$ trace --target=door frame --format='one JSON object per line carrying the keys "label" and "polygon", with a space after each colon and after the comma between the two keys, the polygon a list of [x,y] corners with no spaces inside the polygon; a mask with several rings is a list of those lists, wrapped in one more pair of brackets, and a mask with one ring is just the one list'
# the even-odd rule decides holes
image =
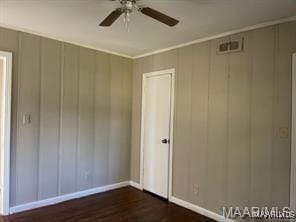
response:
{"label": "door frame", "polygon": [[174,100],[175,82],[175,69],[174,68],[170,69],[169,69],[151,72],[147,73],[143,73],[142,78],[142,96],[141,117],[141,128],[140,161],[140,189],[144,190],[144,128],[145,106],[145,90],[146,82],[148,77],[157,76],[166,74],[170,74],[171,76],[171,94],[170,115],[170,129],[169,158],[169,168],[168,177],[169,175],[168,182],[168,199],[171,200],[172,194],[172,190],[173,158],[173,144],[174,117],[174,104],[175,98]]}
{"label": "door frame", "polygon": [[291,133],[291,162],[290,189],[290,208],[294,210],[296,210],[296,53],[294,53],[292,57],[292,113],[291,118],[292,116]]}
{"label": "door frame", "polygon": [[0,51],[0,59],[3,59],[4,63],[3,64],[4,69],[3,78],[3,83],[2,81],[3,86],[2,91],[3,95],[1,115],[2,120],[1,125],[2,129],[5,129],[1,133],[1,141],[4,141],[1,145],[1,168],[0,166],[1,174],[1,182],[2,180],[1,189],[2,193],[0,203],[1,204],[0,209],[0,214],[5,215],[9,215],[10,195],[10,145],[11,139],[10,135],[11,131],[11,97],[12,91],[11,93],[12,85],[12,52]]}

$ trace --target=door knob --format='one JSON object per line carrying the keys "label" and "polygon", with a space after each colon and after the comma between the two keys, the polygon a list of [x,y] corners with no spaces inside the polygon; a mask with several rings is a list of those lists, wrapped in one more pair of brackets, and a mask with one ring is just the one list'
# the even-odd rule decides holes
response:
{"label": "door knob", "polygon": [[162,142],[164,144],[166,144],[170,142],[169,139],[163,139]]}

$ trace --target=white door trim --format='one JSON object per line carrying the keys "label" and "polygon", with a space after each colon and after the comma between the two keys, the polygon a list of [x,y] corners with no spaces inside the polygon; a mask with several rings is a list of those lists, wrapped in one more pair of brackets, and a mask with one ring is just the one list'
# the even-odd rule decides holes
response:
{"label": "white door trim", "polygon": [[291,143],[291,168],[290,187],[290,208],[294,210],[296,209],[296,53],[294,53],[292,59],[292,114]]}
{"label": "white door trim", "polygon": [[144,174],[143,176],[144,168],[144,143],[144,137],[143,133],[144,131],[144,127],[145,105],[145,101],[144,90],[147,78],[153,76],[155,76],[167,74],[171,74],[172,79],[171,84],[171,104],[170,111],[171,109],[170,122],[170,138],[169,159],[169,173],[168,196],[169,200],[171,200],[172,194],[172,182],[173,154],[173,133],[174,125],[173,127],[174,121],[174,99],[175,77],[175,69],[173,68],[174,69],[170,69],[152,72],[148,73],[144,73],[142,77],[142,98],[141,119],[141,134],[140,155],[140,189],[142,189],[143,191],[144,185]]}
{"label": "white door trim", "polygon": [[2,89],[3,97],[1,107],[2,107],[1,114],[1,119],[5,121],[1,121],[1,128],[4,129],[1,133],[1,141],[3,141],[1,145],[1,182],[2,180],[1,189],[1,194],[2,192],[1,199],[0,214],[5,215],[9,215],[10,183],[10,141],[11,119],[11,95],[12,73],[12,53],[8,52],[0,51],[0,59],[3,59],[4,63],[3,64],[4,69],[3,78],[3,85]]}

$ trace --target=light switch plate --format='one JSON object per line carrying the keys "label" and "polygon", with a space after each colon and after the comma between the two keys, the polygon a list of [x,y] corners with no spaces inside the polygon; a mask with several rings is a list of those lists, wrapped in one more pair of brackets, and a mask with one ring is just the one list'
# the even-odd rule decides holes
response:
{"label": "light switch plate", "polygon": [[279,130],[279,135],[281,139],[285,139],[289,138],[289,131],[287,127],[281,127]]}
{"label": "light switch plate", "polygon": [[23,117],[23,125],[26,125],[31,123],[31,115],[29,114],[24,114]]}

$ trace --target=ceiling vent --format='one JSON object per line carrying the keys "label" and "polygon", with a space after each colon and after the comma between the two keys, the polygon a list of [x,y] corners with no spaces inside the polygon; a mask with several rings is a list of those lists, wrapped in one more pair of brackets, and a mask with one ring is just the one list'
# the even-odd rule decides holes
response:
{"label": "ceiling vent", "polygon": [[239,52],[243,51],[243,38],[239,38],[241,39],[234,39],[230,41],[222,42],[219,43],[217,49],[217,54],[222,54],[235,52]]}

